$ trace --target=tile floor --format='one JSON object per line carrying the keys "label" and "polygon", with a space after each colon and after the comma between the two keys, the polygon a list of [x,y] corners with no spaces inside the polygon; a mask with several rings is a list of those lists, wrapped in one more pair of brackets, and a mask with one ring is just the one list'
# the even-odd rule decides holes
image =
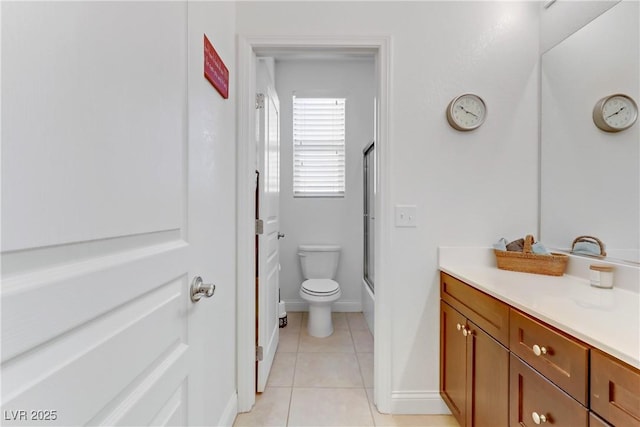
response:
{"label": "tile floor", "polygon": [[256,404],[251,412],[238,414],[233,427],[276,426],[336,426],[343,427],[386,426],[459,427],[452,416],[436,415],[390,415],[380,414],[373,403],[373,338],[367,327],[362,313],[333,313],[334,334],[326,338],[315,338],[308,335],[306,329],[307,313],[290,313],[288,315],[288,325],[280,330],[279,344],[265,392],[256,396]]}

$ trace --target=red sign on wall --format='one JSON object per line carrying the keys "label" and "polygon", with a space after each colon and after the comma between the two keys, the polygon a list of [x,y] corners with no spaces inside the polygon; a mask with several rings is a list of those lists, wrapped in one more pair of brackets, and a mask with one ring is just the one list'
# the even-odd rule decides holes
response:
{"label": "red sign on wall", "polygon": [[229,72],[227,68],[208,39],[206,35],[204,35],[204,76],[215,88],[222,96],[224,99],[228,99],[229,81]]}

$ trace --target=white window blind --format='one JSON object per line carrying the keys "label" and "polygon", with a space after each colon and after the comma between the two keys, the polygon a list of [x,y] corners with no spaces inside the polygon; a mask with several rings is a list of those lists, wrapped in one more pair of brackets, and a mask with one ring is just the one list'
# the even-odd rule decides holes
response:
{"label": "white window blind", "polygon": [[345,98],[302,98],[293,96],[293,188],[295,197],[344,197],[345,185]]}

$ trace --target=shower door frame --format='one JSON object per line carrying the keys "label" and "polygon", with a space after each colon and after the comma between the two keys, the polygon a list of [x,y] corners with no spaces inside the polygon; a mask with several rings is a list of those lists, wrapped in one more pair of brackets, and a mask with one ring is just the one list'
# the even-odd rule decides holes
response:
{"label": "shower door frame", "polygon": [[[371,141],[363,150],[363,183],[364,187],[363,196],[363,226],[364,231],[363,264],[363,279],[373,294],[375,294],[375,285],[373,279],[369,276],[370,258],[369,260],[370,248],[370,236],[372,233],[375,237],[375,226],[370,228],[370,193],[371,187],[375,188],[375,181],[376,177],[375,166],[375,157],[372,163],[367,157],[371,155],[375,156],[375,145],[375,141]],[[374,168],[373,182],[372,183],[369,174],[369,166]],[[374,210],[375,208],[375,191],[373,192],[374,202]],[[375,261],[375,251],[374,253],[374,263]],[[376,217],[371,217],[372,220]],[[375,273],[375,265],[374,270]]]}

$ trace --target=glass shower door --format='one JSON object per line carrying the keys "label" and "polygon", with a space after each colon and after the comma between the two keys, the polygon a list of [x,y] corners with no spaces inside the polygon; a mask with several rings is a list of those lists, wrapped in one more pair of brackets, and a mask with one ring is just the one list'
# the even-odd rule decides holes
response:
{"label": "glass shower door", "polygon": [[375,157],[374,142],[372,142],[363,150],[364,158],[364,215],[364,279],[368,285],[372,292],[374,292],[374,260],[375,237],[374,233],[376,184]]}

